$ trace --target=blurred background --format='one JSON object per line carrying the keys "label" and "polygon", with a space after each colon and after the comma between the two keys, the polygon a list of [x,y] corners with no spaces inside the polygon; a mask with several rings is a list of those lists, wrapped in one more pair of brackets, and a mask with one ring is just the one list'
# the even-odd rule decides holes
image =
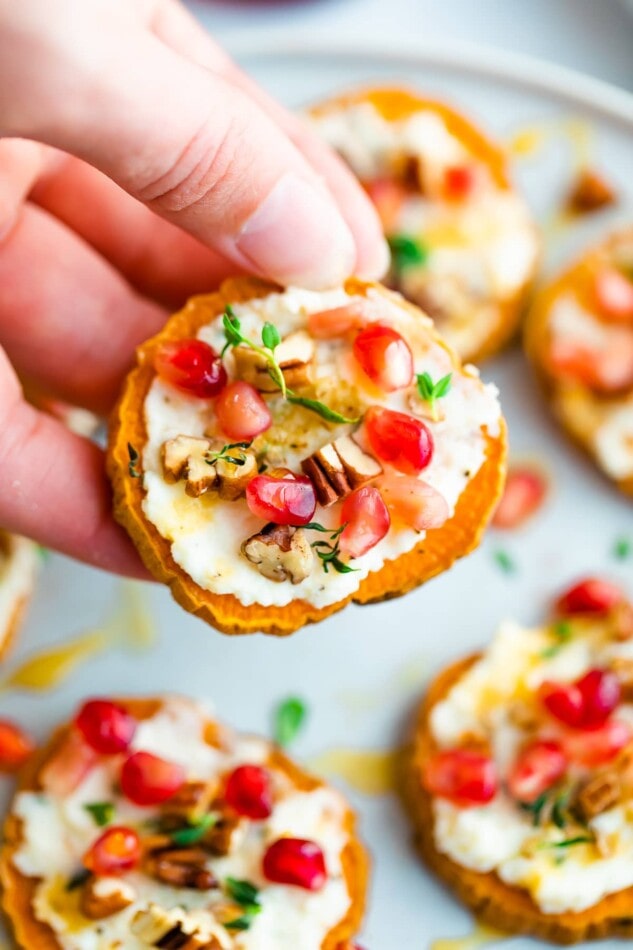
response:
{"label": "blurred background", "polygon": [[493,47],[506,53],[526,54],[572,68],[633,91],[633,2],[629,0],[189,0],[189,6],[213,34],[230,48],[246,35],[251,43],[261,36],[264,41],[268,31],[283,29],[298,39],[308,40],[317,33],[339,37],[359,44],[374,39],[393,44],[394,51],[401,38],[441,47],[457,42],[468,42]]}

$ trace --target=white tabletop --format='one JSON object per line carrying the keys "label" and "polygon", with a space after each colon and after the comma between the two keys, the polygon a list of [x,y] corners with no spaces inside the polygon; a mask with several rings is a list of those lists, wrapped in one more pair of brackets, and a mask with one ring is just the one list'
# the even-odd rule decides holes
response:
{"label": "white tabletop", "polygon": [[232,38],[244,33],[265,35],[269,29],[284,27],[298,37],[308,38],[314,31],[337,34],[361,43],[363,38],[392,40],[396,49],[399,37],[415,38],[441,46],[452,41],[467,41],[552,61],[633,90],[633,15],[628,14],[620,0],[293,0],[278,3],[273,0],[189,0],[189,5],[217,38],[231,46]]}

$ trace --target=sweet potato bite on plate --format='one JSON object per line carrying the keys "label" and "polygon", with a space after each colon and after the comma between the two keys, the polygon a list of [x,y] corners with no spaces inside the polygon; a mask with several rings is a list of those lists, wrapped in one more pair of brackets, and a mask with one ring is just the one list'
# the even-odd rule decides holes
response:
{"label": "sweet potato bite on plate", "polygon": [[505,429],[494,387],[481,382],[475,370],[463,368],[424,314],[391,291],[355,280],[325,293],[283,288],[250,279],[229,280],[218,293],[195,298],[154,338],[139,348],[136,368],[129,375],[110,427],[109,470],[114,488],[116,517],[127,528],[152,574],[169,585],[178,602],[225,633],[291,633],[305,624],[323,619],[349,602],[367,603],[407,592],[441,571],[476,546],[500,493],[505,466]]}
{"label": "sweet potato bite on plate", "polygon": [[360,179],[377,208],[392,249],[392,265],[389,282],[426,311],[463,360],[476,362],[500,350],[515,335],[539,257],[539,238],[526,204],[511,185],[506,157],[501,147],[482,134],[467,118],[446,105],[404,89],[380,88],[357,91],[317,105],[311,112],[312,123],[321,136],[340,153]]}

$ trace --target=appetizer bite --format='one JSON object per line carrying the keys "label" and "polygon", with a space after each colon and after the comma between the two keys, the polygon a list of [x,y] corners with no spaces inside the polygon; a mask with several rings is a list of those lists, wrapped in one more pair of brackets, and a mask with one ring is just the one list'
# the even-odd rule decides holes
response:
{"label": "appetizer bite", "polygon": [[604,474],[628,494],[633,494],[633,227],[609,237],[605,242],[589,251],[573,266],[562,274],[537,296],[526,323],[526,346],[528,354],[544,386],[554,413],[567,431],[593,458]]}
{"label": "appetizer bite", "polygon": [[500,350],[516,333],[526,296],[538,263],[540,241],[524,200],[512,189],[504,151],[475,128],[464,116],[443,104],[401,89],[365,89],[318,105],[311,111],[312,124],[325,140],[339,152],[359,178],[379,212],[392,252],[392,264],[388,282],[433,317],[439,331],[464,361],[478,361]]}
{"label": "appetizer bite", "polygon": [[438,573],[475,547],[499,496],[504,475],[505,431],[494,386],[483,385],[474,369],[464,368],[434,332],[431,321],[399,296],[377,286],[350,280],[345,287],[321,293],[279,287],[247,278],[226,282],[219,293],[194,298],[157,336],[139,348],[137,366],[129,375],[112,421],[109,456],[117,519],[128,529],[151,573],[170,586],[177,601],[225,633],[290,633],[307,623],[320,620],[354,600],[361,604],[404,593]]}
{"label": "appetizer bite", "polygon": [[538,629],[525,629],[506,621],[486,651],[457,663],[442,672],[431,685],[419,716],[408,763],[406,794],[425,861],[480,918],[506,932],[530,934],[562,944],[612,935],[633,936],[633,856],[633,606],[620,589],[608,581],[588,577],[559,597],[552,620]]}
{"label": "appetizer bite", "polygon": [[4,906],[23,950],[84,950],[88,948],[238,950],[267,946],[279,950],[346,950],[361,921],[366,893],[368,863],[366,853],[355,836],[355,818],[340,794],[302,771],[267,740],[235,734],[208,717],[200,705],[180,697],[116,701],[101,699],[85,702],[71,724],[59,730],[25,770],[6,823],[0,867]]}
{"label": "appetizer bite", "polygon": [[27,604],[34,586],[38,560],[37,546],[31,541],[0,530],[0,659],[5,656],[11,645],[19,627]]}

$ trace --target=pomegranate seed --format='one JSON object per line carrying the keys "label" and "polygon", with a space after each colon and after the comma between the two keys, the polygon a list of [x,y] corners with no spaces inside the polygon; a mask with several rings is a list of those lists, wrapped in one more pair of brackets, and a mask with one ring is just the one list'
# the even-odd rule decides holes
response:
{"label": "pomegranate seed", "polygon": [[281,525],[301,526],[311,522],[316,508],[316,496],[313,484],[307,476],[277,477],[262,474],[254,477],[248,484],[246,490],[246,500],[249,508],[253,514],[266,521]]}
{"label": "pomegranate seed", "polygon": [[377,212],[386,233],[393,233],[397,228],[400,212],[407,195],[406,189],[398,182],[389,178],[377,178],[364,183],[364,187]]}
{"label": "pomegranate seed", "polygon": [[443,187],[443,195],[447,200],[460,201],[465,200],[472,192],[476,182],[477,175],[476,170],[473,166],[464,165],[446,167],[444,174]]}
{"label": "pomegranate seed", "polygon": [[493,799],[497,791],[497,780],[495,764],[490,757],[474,750],[456,748],[440,752],[428,760],[425,767],[423,781],[425,787],[432,795],[448,799],[460,807],[470,807],[488,803]]}
{"label": "pomegranate seed", "polygon": [[632,737],[631,727],[626,721],[613,718],[606,721],[602,727],[588,732],[569,732],[563,739],[564,748],[569,758],[575,762],[588,767],[600,766],[613,760],[631,741]]}
{"label": "pomegranate seed", "polygon": [[281,838],[268,847],[263,859],[263,872],[266,879],[274,883],[296,886],[311,891],[317,891],[322,889],[327,879],[327,874],[324,855],[319,845],[311,841],[297,838]]}
{"label": "pomegranate seed", "polygon": [[185,339],[183,340],[167,342],[161,345],[154,358],[154,367],[159,377],[182,391],[200,398],[211,398],[217,396],[227,383],[227,375],[220,357],[210,345],[198,339]]}
{"label": "pomegranate seed", "polygon": [[237,441],[251,440],[272,426],[272,418],[269,408],[257,390],[251,385],[243,381],[236,381],[227,385],[216,400],[215,405],[215,410],[218,423],[223,432],[230,438]]}
{"label": "pomegranate seed", "polygon": [[123,752],[129,747],[136,732],[137,722],[124,708],[113,702],[105,700],[90,700],[83,705],[78,714],[75,721],[76,726],[89,746],[97,752],[104,755],[112,755]]}
{"label": "pomegranate seed", "polygon": [[577,686],[573,683],[563,684],[546,681],[540,685],[539,694],[542,703],[552,716],[561,722],[573,728],[578,728],[581,720],[583,708],[583,698]]}
{"label": "pomegranate seed", "polygon": [[590,730],[600,727],[618,705],[621,693],[619,681],[613,672],[599,669],[592,669],[574,683],[561,684],[546,682],[541,685],[540,694],[543,704],[553,716],[571,728]]}
{"label": "pomegranate seed", "polygon": [[273,800],[270,773],[265,769],[256,765],[244,765],[235,769],[228,778],[225,791],[225,801],[237,814],[255,820],[264,820],[271,815],[273,808]]}
{"label": "pomegranate seed", "polygon": [[0,773],[12,773],[16,771],[28,760],[35,748],[35,743],[27,733],[15,723],[9,720],[4,719],[0,721]]}
{"label": "pomegranate seed", "polygon": [[365,326],[368,318],[367,313],[368,307],[362,303],[354,301],[350,304],[310,314],[308,318],[308,331],[314,338],[325,339],[344,336],[352,331],[358,330]]}
{"label": "pomegranate seed", "polygon": [[367,436],[373,452],[380,458],[405,474],[416,475],[430,464],[433,454],[433,437],[423,422],[407,414],[376,406],[372,406],[367,412],[365,418]]}
{"label": "pomegranate seed", "polygon": [[444,497],[433,487],[416,477],[390,473],[382,476],[375,482],[391,515],[402,523],[416,531],[426,530],[442,526],[450,517],[450,509]]}
{"label": "pomegranate seed", "polygon": [[106,830],[97,840],[83,858],[84,866],[96,875],[101,876],[119,875],[131,870],[137,866],[141,857],[141,843],[139,837],[135,831],[129,828],[120,826],[115,826]]}
{"label": "pomegranate seed", "polygon": [[54,755],[44,766],[40,774],[40,780],[43,788],[51,794],[62,798],[71,794],[81,783],[96,765],[98,761],[98,754],[85,741],[78,731],[72,730],[67,735],[61,744],[57,747]]}
{"label": "pomegranate seed", "polygon": [[508,778],[508,786],[511,793],[518,801],[529,804],[533,802],[544,792],[562,778],[566,771],[568,763],[567,758],[560,744],[556,741],[536,740],[523,748],[513,766]]}
{"label": "pomegranate seed", "polygon": [[180,765],[166,760],[147,752],[140,751],[132,754],[123,764],[120,780],[123,794],[131,801],[138,805],[145,806],[156,805],[168,800],[181,788],[185,780],[185,771]]}
{"label": "pomegranate seed", "polygon": [[510,469],[506,483],[504,493],[494,515],[492,523],[496,527],[502,529],[513,529],[520,526],[536,512],[544,501],[547,491],[547,483],[543,475],[535,469],[523,468]]}
{"label": "pomegranate seed", "polygon": [[357,489],[345,498],[341,510],[341,523],[346,525],[340,537],[339,543],[341,552],[353,558],[359,557],[374,547],[388,532],[390,525],[390,515],[378,489],[370,485],[366,485]]}
{"label": "pomegranate seed", "polygon": [[353,349],[354,356],[365,374],[372,382],[385,392],[389,392],[404,388],[411,384],[413,377],[413,358],[410,348],[402,336],[390,327],[379,324],[371,324],[359,333],[354,342]]}
{"label": "pomegranate seed", "polygon": [[555,609],[558,614],[569,616],[586,614],[602,616],[607,614],[616,606],[626,599],[621,589],[611,582],[598,578],[586,578],[574,585],[558,598],[555,605]]}
{"label": "pomegranate seed", "polygon": [[609,343],[600,350],[582,344],[573,340],[555,339],[550,343],[549,362],[553,373],[576,381],[595,392],[608,395],[628,391],[633,384],[633,338],[628,330],[621,328],[611,328]]}
{"label": "pomegranate seed", "polygon": [[596,275],[594,289],[597,304],[600,311],[604,316],[616,322],[628,323],[633,321],[633,282],[624,274],[616,268],[605,268]]}

